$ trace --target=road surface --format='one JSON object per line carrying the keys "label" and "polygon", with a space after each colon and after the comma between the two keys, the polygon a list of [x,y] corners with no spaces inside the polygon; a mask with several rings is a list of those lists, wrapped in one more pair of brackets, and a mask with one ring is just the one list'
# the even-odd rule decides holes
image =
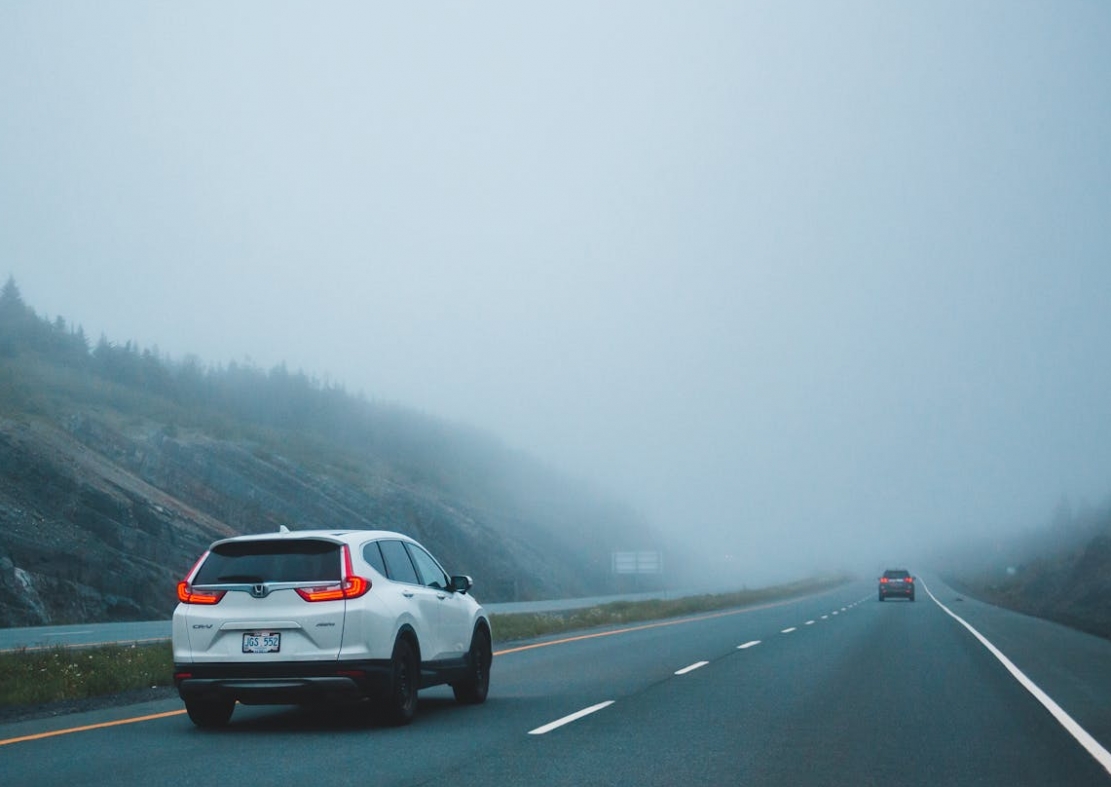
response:
{"label": "road surface", "polygon": [[416,722],[395,730],[349,715],[292,708],[238,707],[228,728],[213,732],[193,728],[177,700],[0,726],[0,775],[11,785],[276,785],[854,785],[1111,785],[1111,642],[972,601],[927,577],[934,598],[920,589],[917,601],[877,602],[873,583],[855,583],[824,594],[760,607],[501,646],[494,661],[490,698],[483,706],[457,706],[446,687],[422,692]]}

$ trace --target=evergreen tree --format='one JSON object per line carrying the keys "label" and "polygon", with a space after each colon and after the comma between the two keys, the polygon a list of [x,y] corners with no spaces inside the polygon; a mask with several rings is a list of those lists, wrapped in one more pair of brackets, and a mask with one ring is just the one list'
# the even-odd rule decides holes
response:
{"label": "evergreen tree", "polygon": [[13,275],[10,274],[0,293],[0,309],[6,310],[14,305],[20,308],[25,308],[22,296],[16,283]]}
{"label": "evergreen tree", "polygon": [[0,291],[0,356],[10,357],[16,355],[20,347],[26,345],[34,329],[34,314],[25,304],[13,276],[10,275]]}

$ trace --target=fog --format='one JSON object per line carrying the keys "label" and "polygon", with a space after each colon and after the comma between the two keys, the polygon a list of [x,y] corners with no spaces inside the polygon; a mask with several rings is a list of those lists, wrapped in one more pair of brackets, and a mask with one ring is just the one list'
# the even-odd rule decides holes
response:
{"label": "fog", "polygon": [[119,343],[130,340],[174,358],[287,366],[329,383],[479,429],[607,490],[741,574],[923,559],[935,547],[1046,522],[1059,503],[1102,505],[1111,489],[1111,6],[1103,3],[680,2],[530,3],[83,3],[0,3],[0,276],[14,275],[29,306]]}

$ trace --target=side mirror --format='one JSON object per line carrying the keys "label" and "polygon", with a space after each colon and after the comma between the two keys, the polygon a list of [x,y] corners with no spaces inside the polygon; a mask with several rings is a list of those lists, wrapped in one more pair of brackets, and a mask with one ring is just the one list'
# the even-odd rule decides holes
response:
{"label": "side mirror", "polygon": [[451,584],[450,591],[465,594],[473,587],[473,581],[471,577],[464,575],[455,575],[451,577]]}

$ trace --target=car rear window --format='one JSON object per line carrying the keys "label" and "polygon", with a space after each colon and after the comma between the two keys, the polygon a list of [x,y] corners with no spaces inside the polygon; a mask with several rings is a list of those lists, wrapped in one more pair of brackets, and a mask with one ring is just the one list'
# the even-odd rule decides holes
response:
{"label": "car rear window", "polygon": [[885,571],[884,575],[886,578],[890,578],[903,579],[909,576],[909,572],[902,570],[888,570],[890,571]]}
{"label": "car rear window", "polygon": [[329,541],[307,539],[288,540],[230,542],[214,547],[192,582],[196,585],[231,583],[300,582],[338,581],[341,577],[340,545]]}

